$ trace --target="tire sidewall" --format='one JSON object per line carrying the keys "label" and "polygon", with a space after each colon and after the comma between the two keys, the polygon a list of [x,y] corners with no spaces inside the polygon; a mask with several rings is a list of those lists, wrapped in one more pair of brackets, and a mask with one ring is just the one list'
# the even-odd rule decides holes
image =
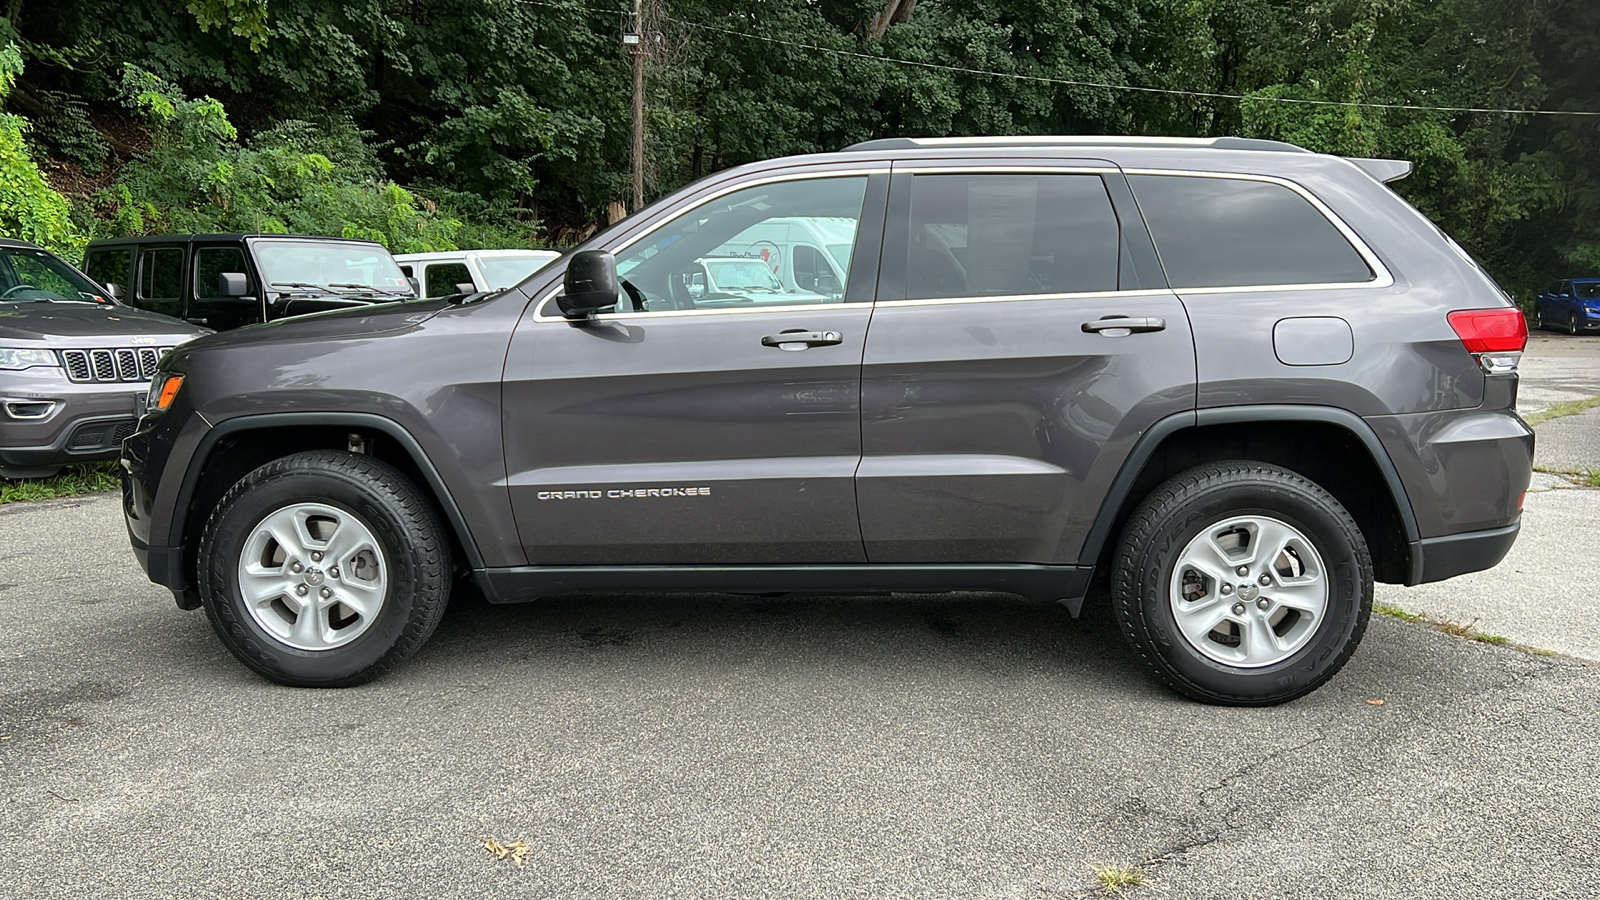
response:
{"label": "tire sidewall", "polygon": [[[1156,530],[1150,550],[1141,562],[1140,612],[1151,647],[1177,677],[1206,693],[1230,700],[1277,702],[1311,691],[1336,670],[1369,616],[1371,588],[1362,554],[1338,515],[1313,498],[1271,483],[1234,483],[1205,491],[1186,502]],[[1288,658],[1268,666],[1242,669],[1212,660],[1193,646],[1178,627],[1169,597],[1177,559],[1185,547],[1208,528],[1228,519],[1251,515],[1271,516],[1297,529],[1310,540],[1321,559],[1330,588],[1324,617],[1310,641]]]}
{"label": "tire sidewall", "polygon": [[[404,526],[399,517],[369,491],[344,478],[320,472],[303,470],[263,478],[228,500],[217,510],[207,557],[202,560],[206,582],[201,596],[220,638],[246,665],[275,680],[291,684],[336,684],[355,679],[379,663],[396,646],[411,619],[416,600],[417,575],[413,558],[405,552]],[[257,623],[244,602],[238,583],[238,564],[244,548],[255,528],[274,511],[302,503],[315,503],[335,507],[358,517],[380,543],[389,577],[388,589],[376,619],[364,632],[348,643],[326,651],[307,651],[284,644]]]}

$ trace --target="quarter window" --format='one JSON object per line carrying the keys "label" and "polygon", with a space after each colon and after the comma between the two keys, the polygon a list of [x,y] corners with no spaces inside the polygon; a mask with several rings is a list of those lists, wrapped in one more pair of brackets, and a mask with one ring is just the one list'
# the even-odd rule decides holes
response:
{"label": "quarter window", "polygon": [[[617,255],[617,269],[626,293],[618,311],[709,310],[776,307],[841,302],[846,295],[848,271],[837,259],[850,259],[868,180],[862,175],[769,183],[734,191],[672,219]],[[839,247],[837,254],[815,252],[817,245]]]}
{"label": "quarter window", "polygon": [[1283,185],[1244,179],[1184,176],[1133,175],[1128,178],[1149,228],[1171,286],[1176,289],[1282,285],[1359,283],[1374,280],[1374,273],[1335,225],[1304,197]]}
{"label": "quarter window", "polygon": [[1094,175],[1003,174],[999,175],[918,175],[913,179],[907,281],[909,299],[1113,291],[1117,289],[1119,225],[1102,180]]}
{"label": "quarter window", "polygon": [[475,281],[465,263],[435,263],[426,268],[424,296],[429,298],[450,296],[456,294],[456,284],[471,284]]}

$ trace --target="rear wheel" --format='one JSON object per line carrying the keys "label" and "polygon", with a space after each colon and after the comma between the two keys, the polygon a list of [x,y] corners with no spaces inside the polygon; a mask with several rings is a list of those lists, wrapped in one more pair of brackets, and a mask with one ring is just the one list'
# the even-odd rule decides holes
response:
{"label": "rear wheel", "polygon": [[1542,304],[1536,303],[1534,313],[1534,330],[1544,330],[1546,325],[1543,314]]}
{"label": "rear wheel", "polygon": [[278,683],[300,686],[347,686],[362,683],[393,668],[418,650],[436,627],[448,599],[450,561],[448,541],[428,499],[396,468],[369,457],[334,451],[314,451],[290,455],[256,469],[225,493],[207,524],[199,550],[200,595],[210,621],[225,645],[247,666]]}
{"label": "rear wheel", "polygon": [[1309,693],[1332,677],[1353,653],[1368,623],[1373,593],[1372,565],[1364,537],[1345,509],[1324,489],[1294,472],[1259,462],[1224,462],[1189,469],[1155,489],[1130,518],[1117,553],[1113,579],[1116,615],[1126,638],[1167,684],[1189,697],[1211,703],[1248,706],[1281,703]]}

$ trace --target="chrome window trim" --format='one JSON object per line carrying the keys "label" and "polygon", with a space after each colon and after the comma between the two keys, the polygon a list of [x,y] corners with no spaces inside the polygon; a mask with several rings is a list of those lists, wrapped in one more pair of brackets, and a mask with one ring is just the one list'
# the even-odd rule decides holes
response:
{"label": "chrome window trim", "polygon": [[1015,294],[988,296],[889,300],[876,300],[873,306],[896,307],[1005,302],[1027,302],[1032,301],[1114,299],[1133,297],[1173,297],[1175,292],[1168,289],[1138,289],[1130,290],[1036,294]]}
{"label": "chrome window trim", "polygon": [[[1143,175],[1193,177],[1254,181],[1279,185],[1289,189],[1306,200],[1327,219],[1352,246],[1374,274],[1371,280],[1353,282],[1274,284],[1208,287],[1188,287],[1172,284],[1173,292],[1183,295],[1197,295],[1308,290],[1382,289],[1392,287],[1396,282],[1394,276],[1360,236],[1324,203],[1306,188],[1291,180],[1275,176],[1226,172],[1167,169],[1128,168],[1121,170],[1127,175]],[[1158,244],[1156,250],[1159,258],[1160,248]]]}
{"label": "chrome window trim", "polygon": [[1113,166],[1085,166],[1077,164],[1068,164],[1053,166],[1043,163],[995,165],[976,165],[966,160],[955,160],[948,167],[923,164],[896,165],[893,170],[894,174],[929,175],[935,174],[976,175],[991,173],[1016,174],[1044,174],[1067,175],[1076,174],[1093,175],[1116,174],[1123,170]]}
{"label": "chrome window trim", "polygon": [[[698,199],[691,205],[680,208],[659,224],[664,225],[717,199],[740,190],[789,181],[847,177],[858,177],[891,173],[891,161],[885,160],[881,164],[858,166],[846,169],[814,171],[793,171],[729,184]],[[754,313],[800,309],[817,310],[851,308],[871,308],[872,304],[859,302],[828,304],[786,304],[763,308],[751,307],[711,310],[671,310],[596,314],[587,319],[601,321],[650,317],[721,315],[733,313]],[[547,307],[564,288],[558,284],[541,298],[536,305],[533,320],[537,322],[565,322],[576,321],[561,315],[548,315]],[[606,250],[615,255],[659,230],[659,226],[642,231]]]}

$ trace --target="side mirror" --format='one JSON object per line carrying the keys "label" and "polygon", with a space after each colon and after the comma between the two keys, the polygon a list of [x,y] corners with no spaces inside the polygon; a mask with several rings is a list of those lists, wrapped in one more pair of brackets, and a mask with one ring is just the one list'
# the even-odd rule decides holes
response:
{"label": "side mirror", "polygon": [[222,272],[217,275],[217,288],[219,296],[230,298],[243,298],[249,294],[249,286],[247,274],[237,272]]}
{"label": "side mirror", "polygon": [[103,285],[107,295],[114,300],[122,300],[123,292],[120,285],[113,282],[108,282]]}
{"label": "side mirror", "polygon": [[614,307],[619,301],[619,283],[614,256],[607,251],[587,250],[574,253],[570,259],[563,278],[563,294],[558,297],[558,303],[564,315],[570,318],[581,318],[603,309]]}
{"label": "side mirror", "polygon": [[476,285],[470,282],[464,282],[453,285],[453,290],[455,294],[465,296],[474,294],[478,292]]}
{"label": "side mirror", "polygon": [[407,275],[406,280],[414,297],[419,298],[423,297],[422,287],[420,281],[415,277]]}

